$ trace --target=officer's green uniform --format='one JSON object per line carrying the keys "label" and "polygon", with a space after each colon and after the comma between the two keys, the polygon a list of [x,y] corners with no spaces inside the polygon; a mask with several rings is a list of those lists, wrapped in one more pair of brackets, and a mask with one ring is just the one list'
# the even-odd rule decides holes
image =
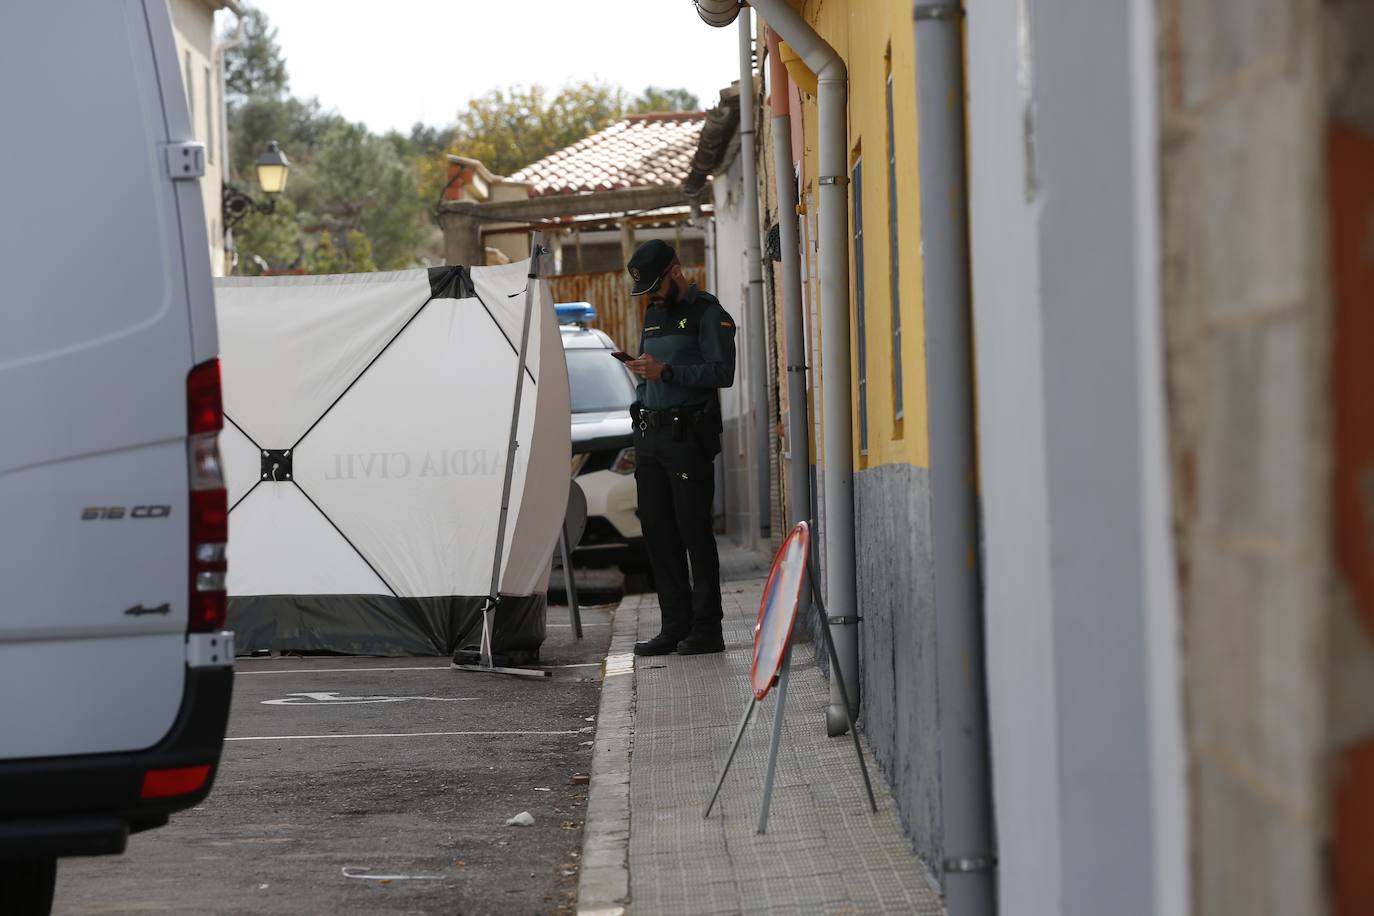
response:
{"label": "officer's green uniform", "polygon": [[646,310],[640,350],[667,365],[661,380],[640,379],[637,387],[638,401],[634,410],[638,509],[656,580],[662,616],[662,635],[709,644],[720,643],[722,611],[717,548],[713,531],[714,457],[720,450],[721,426],[718,389],[732,386],[735,372],[735,323],[715,297],[691,285],[675,305],[653,304]]}

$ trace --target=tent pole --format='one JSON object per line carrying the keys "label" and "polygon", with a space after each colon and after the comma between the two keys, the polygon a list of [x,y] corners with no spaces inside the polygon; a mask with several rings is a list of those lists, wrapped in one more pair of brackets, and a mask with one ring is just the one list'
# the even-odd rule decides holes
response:
{"label": "tent pole", "polygon": [[518,428],[523,391],[534,297],[539,277],[539,259],[545,252],[542,232],[534,232],[532,236],[530,266],[525,294],[523,321],[516,370],[516,380],[507,450],[500,510],[489,593],[483,607],[483,626],[480,662],[478,666],[456,665],[463,670],[477,670],[486,672],[540,677],[551,676],[549,671],[494,666],[492,643],[495,610],[499,602],[500,578],[516,455]]}
{"label": "tent pole", "polygon": [[583,632],[580,609],[567,534],[567,527],[565,522],[560,532],[559,544],[561,553],[561,559],[573,633],[575,639],[580,641],[583,637]]}

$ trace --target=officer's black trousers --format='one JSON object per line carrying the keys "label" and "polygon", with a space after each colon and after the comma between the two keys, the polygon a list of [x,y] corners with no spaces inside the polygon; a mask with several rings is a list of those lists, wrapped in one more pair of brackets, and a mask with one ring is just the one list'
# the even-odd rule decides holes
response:
{"label": "officer's black trousers", "polygon": [[692,632],[705,636],[719,635],[723,618],[718,554],[713,528],[714,468],[712,459],[688,429],[679,432],[677,439],[670,427],[635,432],[638,511],[648,552],[656,580],[664,634],[682,637]]}

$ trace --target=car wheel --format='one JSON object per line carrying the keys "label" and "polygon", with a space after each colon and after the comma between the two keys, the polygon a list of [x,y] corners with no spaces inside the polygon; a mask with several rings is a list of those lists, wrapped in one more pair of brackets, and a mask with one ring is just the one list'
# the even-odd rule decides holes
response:
{"label": "car wheel", "polygon": [[55,857],[50,858],[0,861],[0,913],[11,914],[15,916],[48,916],[51,910],[56,880],[57,861]]}

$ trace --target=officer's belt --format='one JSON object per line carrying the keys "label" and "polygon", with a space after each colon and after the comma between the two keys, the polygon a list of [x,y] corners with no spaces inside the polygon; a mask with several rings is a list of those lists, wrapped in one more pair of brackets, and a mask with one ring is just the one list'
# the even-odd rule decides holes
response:
{"label": "officer's belt", "polygon": [[707,409],[709,405],[691,405],[687,406],[657,410],[645,408],[636,408],[632,414],[632,421],[637,428],[642,431],[654,430],[666,427],[677,421],[683,421],[689,423],[694,423],[702,412]]}

